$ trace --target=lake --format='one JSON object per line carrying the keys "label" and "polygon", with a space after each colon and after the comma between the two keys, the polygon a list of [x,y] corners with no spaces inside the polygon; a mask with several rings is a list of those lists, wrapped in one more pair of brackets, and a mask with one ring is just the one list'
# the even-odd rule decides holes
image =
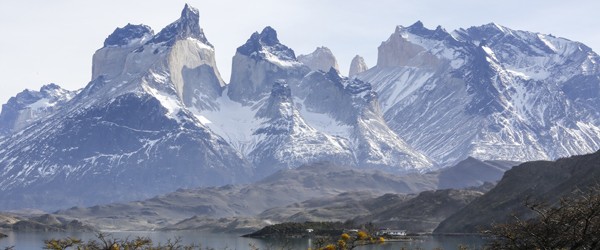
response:
{"label": "lake", "polygon": [[[311,244],[311,239],[292,239],[284,241],[244,238],[234,234],[221,234],[209,233],[202,231],[152,231],[134,232],[129,231],[125,232],[108,232],[113,238],[122,239],[127,238],[132,239],[138,236],[150,237],[156,243],[160,242],[165,243],[169,239],[174,239],[180,236],[182,244],[194,244],[218,250],[224,249],[231,250],[235,249],[240,250],[251,249],[251,245],[260,249],[307,249]],[[422,237],[417,240],[406,242],[389,242],[382,245],[368,246],[359,249],[443,249],[456,249],[460,245],[464,245],[469,247],[469,249],[479,249],[486,243],[482,238],[474,236],[431,236],[427,237]],[[85,240],[96,239],[95,233],[35,232],[5,232],[9,237],[0,239],[0,250],[13,245],[15,250],[42,249],[44,240],[55,238],[73,237]]]}

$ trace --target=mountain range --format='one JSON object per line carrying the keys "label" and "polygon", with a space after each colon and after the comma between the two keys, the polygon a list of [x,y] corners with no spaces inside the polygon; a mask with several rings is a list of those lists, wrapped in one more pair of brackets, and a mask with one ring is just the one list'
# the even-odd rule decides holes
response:
{"label": "mountain range", "polygon": [[[542,160],[592,152],[600,148],[600,57],[585,45],[562,38],[530,32],[513,30],[494,24],[447,32],[441,26],[431,31],[418,22],[408,27],[398,26],[393,34],[379,46],[378,64],[369,69],[360,56],[355,57],[349,77],[343,76],[331,51],[321,46],[309,55],[299,55],[281,42],[272,26],[255,33],[238,49],[232,60],[232,71],[229,84],[224,82],[216,66],[214,48],[200,26],[198,10],[186,4],[180,18],[156,33],[149,26],[128,24],[109,35],[93,56],[92,79],[82,90],[67,91],[54,84],[45,86],[39,91],[27,90],[10,99],[0,114],[0,200],[0,209],[38,208],[50,210],[79,205],[84,206],[149,198],[178,189],[248,183],[282,170],[323,161],[359,169],[379,170],[396,174],[423,173],[456,164],[469,157],[491,162]],[[490,174],[497,175],[508,168],[492,164]]]}
{"label": "mountain range", "polygon": [[482,26],[448,32],[439,26],[435,30],[426,29],[420,21],[408,27],[398,26],[393,34],[380,45],[377,65],[356,77],[372,84],[378,95],[384,117],[390,128],[412,146],[440,164],[457,162],[470,156],[483,160],[506,160],[525,161],[556,158],[593,152],[600,147],[599,125],[600,105],[600,57],[588,47],[578,42],[539,33],[514,30],[493,23]]}

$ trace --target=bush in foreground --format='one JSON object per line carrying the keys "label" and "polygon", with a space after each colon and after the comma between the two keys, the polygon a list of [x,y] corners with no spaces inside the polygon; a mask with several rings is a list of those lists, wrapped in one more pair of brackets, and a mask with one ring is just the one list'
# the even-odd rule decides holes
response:
{"label": "bush in foreground", "polygon": [[189,245],[184,245],[180,243],[180,239],[178,238],[174,240],[168,240],[166,244],[160,244],[155,245],[150,238],[144,237],[137,237],[133,240],[127,239],[121,240],[113,238],[106,234],[100,233],[97,236],[97,240],[90,240],[86,242],[79,239],[69,237],[62,239],[56,239],[46,240],[44,243],[44,249],[57,250],[75,249],[80,250],[186,250],[201,249],[201,246]]}

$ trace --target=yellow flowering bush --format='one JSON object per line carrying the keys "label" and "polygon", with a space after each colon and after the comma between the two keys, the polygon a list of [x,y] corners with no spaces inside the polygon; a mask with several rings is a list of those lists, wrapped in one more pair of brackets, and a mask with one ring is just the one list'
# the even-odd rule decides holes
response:
{"label": "yellow flowering bush", "polygon": [[345,233],[343,233],[340,238],[345,241],[348,241],[350,238],[349,234]]}
{"label": "yellow flowering bush", "polygon": [[357,234],[358,239],[361,240],[366,240],[368,237],[367,233],[363,231],[359,231]]}
{"label": "yellow flowering bush", "polygon": [[367,233],[363,231],[360,231],[353,236],[347,233],[343,233],[338,240],[336,244],[329,244],[324,247],[317,249],[320,250],[348,250],[353,249],[359,246],[365,245],[376,244],[381,244],[385,242],[385,239],[382,237],[376,238],[371,236]]}

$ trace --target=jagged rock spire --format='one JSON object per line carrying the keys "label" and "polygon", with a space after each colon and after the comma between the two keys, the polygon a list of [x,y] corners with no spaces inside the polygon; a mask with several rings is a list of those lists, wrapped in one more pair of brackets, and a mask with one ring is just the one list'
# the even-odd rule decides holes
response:
{"label": "jagged rock spire", "polygon": [[368,70],[368,66],[366,64],[364,60],[364,58],[359,55],[356,55],[352,60],[350,65],[349,74],[348,76],[353,76],[357,74],[361,73],[367,70]]}
{"label": "jagged rock spire", "polygon": [[199,10],[187,4],[186,4],[182,10],[180,18],[176,21],[167,26],[158,33],[149,43],[159,43],[166,42],[172,44],[176,40],[188,38],[194,38],[198,40],[207,45],[212,46],[208,41],[200,26],[199,21]]}
{"label": "jagged rock spire", "polygon": [[332,52],[329,48],[325,47],[317,47],[314,52],[306,55],[299,55],[297,60],[310,68],[312,70],[320,70],[326,72],[330,70],[330,68],[334,68],[335,70],[339,71],[339,67],[336,59]]}

